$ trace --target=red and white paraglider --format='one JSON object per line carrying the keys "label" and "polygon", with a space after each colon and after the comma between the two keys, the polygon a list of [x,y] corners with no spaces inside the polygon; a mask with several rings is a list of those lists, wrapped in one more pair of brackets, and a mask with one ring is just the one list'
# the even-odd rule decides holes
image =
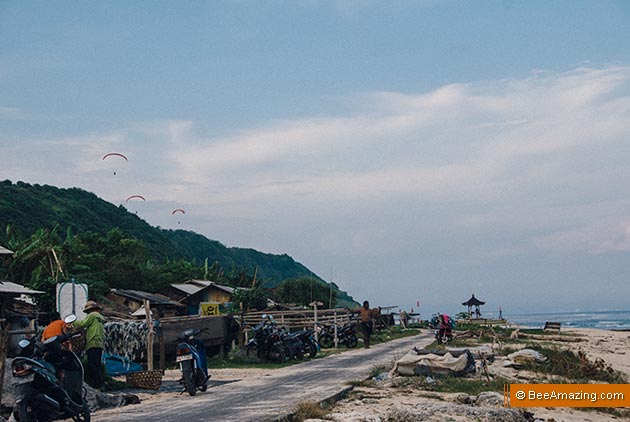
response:
{"label": "red and white paraglider", "polygon": [[143,201],[147,201],[146,200],[143,196],[139,195],[132,195],[132,196],[127,197],[125,202],[128,202],[133,199],[138,199]]}
{"label": "red and white paraglider", "polygon": [[[184,209],[180,208],[175,208],[171,213],[171,215],[174,215],[180,213],[185,215],[186,213]],[[178,224],[182,223],[180,222],[182,221],[178,221]]]}
{"label": "red and white paraglider", "polygon": [[[130,203],[128,202],[132,201],[132,203],[136,201],[141,201],[145,202],[147,200],[141,195],[132,195],[128,197],[127,197],[125,201],[125,203]],[[137,210],[135,212],[137,215]]]}
{"label": "red and white paraglider", "polygon": [[[106,153],[102,158],[102,160],[111,159],[112,159],[113,156],[115,160],[116,156],[118,158],[123,159],[126,161],[128,161],[127,157],[124,155],[120,153],[116,152]],[[116,171],[114,171],[114,175],[116,175]]]}

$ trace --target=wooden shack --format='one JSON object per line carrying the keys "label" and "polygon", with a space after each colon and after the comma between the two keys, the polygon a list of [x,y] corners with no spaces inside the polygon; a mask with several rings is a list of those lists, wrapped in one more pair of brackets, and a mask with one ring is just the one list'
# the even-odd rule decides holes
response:
{"label": "wooden shack", "polygon": [[207,280],[200,280],[192,279],[183,283],[171,284],[163,293],[170,298],[180,303],[185,303],[188,309],[188,315],[200,315],[200,304],[204,302],[212,302],[222,304],[230,302],[233,293],[235,289],[231,287],[223,285]]}
{"label": "wooden shack", "polygon": [[130,315],[137,314],[134,316],[144,317],[141,311],[143,307],[145,299],[149,301],[150,306],[156,318],[172,317],[186,314],[186,306],[166,296],[159,294],[146,292],[135,290],[115,289],[111,289],[109,293],[106,295],[106,299],[112,303],[125,306],[127,308]]}

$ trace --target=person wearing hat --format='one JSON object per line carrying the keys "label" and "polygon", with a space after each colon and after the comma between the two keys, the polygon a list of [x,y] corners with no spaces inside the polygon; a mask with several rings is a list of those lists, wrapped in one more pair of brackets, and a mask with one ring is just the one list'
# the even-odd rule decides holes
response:
{"label": "person wearing hat", "polygon": [[103,384],[104,377],[102,364],[101,362],[104,343],[104,322],[105,318],[98,312],[101,308],[95,301],[89,300],[85,305],[83,311],[87,315],[84,319],[77,321],[73,324],[76,327],[86,329],[85,335],[86,339],[85,349],[87,354],[87,374],[89,379],[88,383],[95,388],[100,388]]}

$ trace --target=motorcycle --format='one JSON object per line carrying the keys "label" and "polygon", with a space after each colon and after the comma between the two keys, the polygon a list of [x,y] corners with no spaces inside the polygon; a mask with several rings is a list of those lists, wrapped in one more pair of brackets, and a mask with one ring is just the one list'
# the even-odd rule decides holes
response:
{"label": "motorcycle", "polygon": [[319,345],[315,339],[314,330],[310,329],[303,329],[292,333],[300,340],[302,349],[302,354],[304,357],[315,358],[319,350]]}
{"label": "motorcycle", "polygon": [[261,322],[252,328],[252,337],[248,342],[246,346],[246,354],[249,356],[254,349],[258,358],[262,360],[266,360],[281,363],[287,359],[287,351],[285,347],[285,343],[281,337],[280,333],[276,330],[274,321],[272,315],[263,315]]}
{"label": "motorcycle", "polygon": [[435,331],[434,332],[435,338],[437,342],[441,344],[445,344],[453,340],[453,335],[452,331],[454,326],[454,321],[448,315],[444,314],[434,314],[431,320],[430,325]]}
{"label": "motorcycle", "polygon": [[176,360],[182,373],[182,378],[180,381],[184,387],[182,394],[185,390],[191,396],[195,396],[197,390],[204,392],[207,390],[207,383],[210,377],[208,373],[206,352],[204,343],[197,338],[205,329],[190,328],[182,332],[178,337],[179,342],[176,348]]}
{"label": "motorcycle", "polygon": [[286,357],[289,359],[293,359],[300,360],[304,358],[304,345],[301,340],[297,332],[292,333],[285,328],[281,328],[277,330],[283,343],[285,351]]}
{"label": "motorcycle", "polygon": [[[357,347],[358,341],[356,322],[350,322],[337,327],[337,345],[341,344],[345,345],[349,348]],[[322,334],[317,338],[322,348],[330,348],[334,346],[334,327],[326,326],[322,329]]]}
{"label": "motorcycle", "polygon": [[[34,339],[29,340],[24,339],[19,342],[22,353],[12,361],[12,374],[16,381],[15,390],[15,402],[13,410],[14,419],[19,422],[47,422],[55,420],[72,418],[74,422],[90,422],[90,412],[86,398],[86,391],[83,386],[84,378],[84,368],[78,356],[73,352],[64,348],[62,343],[80,337],[81,333],[64,334],[47,339],[41,346],[35,343]],[[76,316],[70,315],[63,320],[69,325],[76,320]]]}

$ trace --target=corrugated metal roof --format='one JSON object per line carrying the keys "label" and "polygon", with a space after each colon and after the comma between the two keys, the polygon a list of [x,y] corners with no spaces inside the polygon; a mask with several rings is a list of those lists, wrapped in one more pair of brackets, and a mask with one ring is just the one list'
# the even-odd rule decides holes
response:
{"label": "corrugated metal roof", "polygon": [[41,294],[45,292],[30,289],[21,285],[12,282],[6,281],[0,281],[0,293],[17,295],[24,294]]}
{"label": "corrugated metal roof", "polygon": [[189,295],[195,294],[196,293],[203,289],[205,287],[201,287],[190,284],[171,284],[171,286]]}
{"label": "corrugated metal roof", "polygon": [[155,305],[165,305],[178,306],[182,307],[183,305],[163,295],[157,294],[134,290],[116,289],[111,289],[110,291],[115,294],[133,299],[135,300],[142,301],[145,299],[149,300],[150,304]]}
{"label": "corrugated metal roof", "polygon": [[188,281],[184,283],[175,284],[171,284],[171,286],[189,295],[192,295],[197,293],[212,286],[216,288],[224,291],[230,294],[234,292],[235,289],[231,287],[218,284],[211,281],[205,280],[193,280]]}

